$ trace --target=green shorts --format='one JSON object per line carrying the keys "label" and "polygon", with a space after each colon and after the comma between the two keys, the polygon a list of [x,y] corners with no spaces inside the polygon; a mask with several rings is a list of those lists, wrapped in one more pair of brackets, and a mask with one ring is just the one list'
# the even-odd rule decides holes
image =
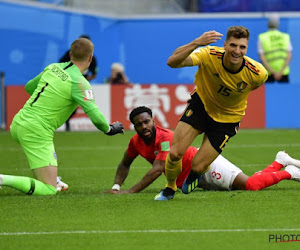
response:
{"label": "green shorts", "polygon": [[10,131],[12,136],[16,141],[20,143],[27,157],[30,168],[33,169],[49,166],[57,166],[57,159],[55,151],[53,142],[53,138],[46,137],[32,131],[22,126],[15,122],[11,123]]}

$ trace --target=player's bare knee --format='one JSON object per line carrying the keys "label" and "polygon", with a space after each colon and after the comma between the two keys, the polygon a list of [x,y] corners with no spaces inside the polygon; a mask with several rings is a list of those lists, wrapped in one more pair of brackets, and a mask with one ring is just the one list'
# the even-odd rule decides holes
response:
{"label": "player's bare knee", "polygon": [[194,158],[192,161],[192,166],[191,164],[192,170],[196,173],[202,174],[204,173],[209,169],[209,165],[211,165],[207,162],[203,161],[198,161]]}
{"label": "player's bare knee", "polygon": [[195,165],[192,165],[192,169],[195,173],[202,174],[206,172],[208,169],[210,167],[205,165],[199,164]]}
{"label": "player's bare knee", "polygon": [[183,156],[183,155],[179,153],[174,151],[170,151],[169,154],[171,161],[179,161]]}

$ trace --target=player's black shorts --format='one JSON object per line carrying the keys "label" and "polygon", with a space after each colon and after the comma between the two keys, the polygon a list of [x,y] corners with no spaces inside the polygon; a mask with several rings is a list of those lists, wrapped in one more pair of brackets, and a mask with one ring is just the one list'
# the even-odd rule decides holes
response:
{"label": "player's black shorts", "polygon": [[222,123],[214,121],[208,114],[205,109],[203,104],[200,98],[196,92],[191,95],[191,99],[188,102],[187,108],[180,119],[180,121],[184,122],[190,125],[194,128],[203,131],[208,137],[210,142],[217,152],[221,153],[226,144],[227,144],[228,140],[236,134],[239,127],[239,123]]}

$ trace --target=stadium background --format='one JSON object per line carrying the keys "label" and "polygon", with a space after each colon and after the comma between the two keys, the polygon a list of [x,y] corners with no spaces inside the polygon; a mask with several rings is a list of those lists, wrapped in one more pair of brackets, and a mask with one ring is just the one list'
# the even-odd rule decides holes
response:
{"label": "stadium background", "polygon": [[[271,10],[276,11],[281,10],[285,11],[298,10],[299,6],[293,1],[271,1],[251,1],[248,5],[244,1],[234,9],[234,4],[238,1],[223,1],[222,8],[217,4],[209,4],[209,2],[219,3],[219,1],[201,1],[207,4],[201,5],[202,11],[212,12],[223,11],[223,14],[193,14],[144,16],[130,15],[104,15],[86,12],[70,11],[65,8],[44,4],[38,6],[30,4],[24,4],[19,1],[0,1],[0,30],[1,34],[0,45],[0,71],[5,73],[5,84],[8,92],[10,88],[17,88],[21,91],[8,98],[7,103],[17,104],[24,96],[22,86],[31,78],[40,72],[48,64],[57,61],[70,45],[73,40],[82,34],[89,34],[95,45],[95,54],[99,62],[99,72],[97,78],[91,82],[97,88],[110,73],[110,65],[114,62],[120,62],[124,64],[131,82],[142,85],[155,83],[167,85],[172,84],[191,85],[196,68],[171,69],[166,64],[166,60],[175,48],[188,42],[208,30],[214,29],[224,34],[230,25],[243,25],[249,28],[251,35],[249,44],[248,55],[258,61],[257,46],[257,40],[258,34],[267,30],[267,13],[261,10],[267,11]],[[293,58],[291,64],[290,84],[274,84],[266,85],[258,102],[259,106],[251,112],[251,119],[256,120],[259,113],[262,124],[249,127],[281,128],[300,128],[300,117],[293,115],[299,108],[298,96],[300,92],[300,83],[297,73],[299,69],[297,59],[300,55],[299,45],[300,35],[297,31],[300,26],[300,15],[295,12],[280,12],[281,19],[280,30],[290,34],[293,47]],[[244,11],[245,13],[226,13],[229,10]],[[103,99],[100,89],[98,98]],[[124,89],[115,89],[114,94]],[[215,45],[222,46],[223,40]],[[267,2],[271,4],[267,6],[261,4]],[[112,116],[114,111],[110,109],[111,114],[108,116]],[[50,0],[41,2],[55,2]],[[8,111],[6,115],[12,115]],[[272,5],[273,9],[267,8]]]}
{"label": "stadium background", "polygon": [[[60,193],[53,197],[31,197],[11,188],[1,187],[0,192],[0,249],[50,250],[59,249],[159,250],[172,249],[241,249],[245,250],[262,249],[299,249],[300,218],[296,212],[299,205],[299,182],[285,181],[261,191],[257,192],[234,191],[230,192],[209,192],[197,190],[189,195],[176,194],[176,199],[165,203],[152,202],[154,197],[165,184],[165,177],[161,176],[150,186],[139,194],[117,196],[103,193],[112,187],[116,169],[134,131],[126,131],[125,135],[109,137],[100,132],[55,133],[54,143],[59,160],[59,173],[69,185],[69,191]],[[102,84],[102,77],[108,74],[111,61],[122,60],[130,77],[134,81],[139,74],[142,78],[141,85],[135,84],[136,93],[144,93],[141,89],[150,89],[154,93],[169,86],[170,98],[177,96],[176,88],[181,93],[186,93],[185,87],[194,86],[187,80],[178,78],[179,71],[165,68],[166,59],[176,46],[193,38],[205,29],[205,21],[217,19],[211,14],[176,15],[151,17],[135,17],[117,14],[113,15],[101,15],[94,12],[83,14],[83,9],[71,12],[65,9],[44,4],[38,8],[28,4],[23,8],[13,0],[0,1],[0,47],[1,51],[0,70],[6,72],[7,91],[12,91],[11,103],[15,104],[26,99],[23,86],[27,79],[40,72],[42,67],[55,60],[63,53],[70,42],[83,32],[91,32],[92,39],[97,43],[96,54],[100,61],[100,75],[93,84],[97,97],[100,92],[108,93],[112,90],[108,84]],[[299,129],[242,129],[237,137],[233,138],[223,153],[225,157],[241,168],[245,174],[251,175],[265,167],[273,161],[277,151],[285,149],[292,157],[300,158],[300,136]],[[285,85],[273,84],[252,93],[263,95],[258,99],[265,100],[267,113],[262,112],[269,122],[265,127],[276,126],[299,127],[297,115],[298,102],[297,61],[298,49],[297,32],[300,26],[294,22],[291,28],[289,18],[297,20],[298,13],[281,13],[285,27],[291,34],[294,50],[292,83]],[[219,10],[226,11],[231,10],[244,11],[250,6],[260,13],[242,13],[219,15],[218,24],[230,19],[235,23],[242,23],[238,16],[248,19],[261,18],[265,27],[267,20],[264,11],[275,10],[297,10],[300,6],[292,4],[299,1],[275,0],[199,0],[213,11]],[[0,129],[1,174],[32,176],[26,157],[20,145],[12,139],[10,133]],[[140,58],[133,64],[128,64],[128,57],[132,54],[119,54],[120,43],[109,43],[120,39],[128,34],[123,32],[122,22],[150,23],[153,18],[152,24],[157,26],[142,34],[145,38],[144,46],[140,45],[139,35],[132,30],[130,41],[135,43],[137,48],[143,47],[142,51],[135,52]],[[137,157],[123,186],[124,190],[131,187],[146,174],[151,165],[141,157]],[[191,30],[187,25],[185,29],[173,31],[177,34],[156,34],[153,30],[162,31],[158,25],[162,21],[174,21],[178,25],[187,24],[195,18],[199,21]],[[100,16],[109,23],[111,19],[116,19],[116,32],[105,33],[93,28],[99,28]],[[64,2],[77,1],[85,4],[93,1],[109,3],[135,1],[129,0],[33,0],[35,4],[39,2]],[[107,95],[95,101],[117,103],[113,98],[120,98],[121,90],[115,95]],[[150,77],[158,79],[155,83],[160,83],[165,74],[168,74],[166,85],[147,84]],[[257,58],[255,46],[256,38],[252,32],[251,42],[252,56]],[[156,74],[148,73],[153,67],[162,69]],[[137,0],[137,2],[150,3],[158,2],[157,0]],[[251,30],[257,34],[256,29],[263,30],[261,26],[251,26]],[[254,109],[255,121],[258,111],[265,111],[263,107]],[[192,144],[198,147],[201,143],[201,136]],[[12,77],[24,77],[24,80],[12,81]],[[186,72],[185,76],[193,79],[193,73]],[[138,71],[134,70],[144,61],[144,66]],[[159,2],[172,2],[182,0],[159,0]],[[157,49],[159,58],[152,58]],[[272,8],[261,7],[268,2]],[[277,240],[270,240],[271,236],[275,236]],[[243,8],[236,3],[244,3]],[[160,44],[164,47],[167,51],[161,49]],[[14,92],[14,87],[21,90]],[[133,90],[127,89],[128,95]],[[24,4],[26,0],[17,1]],[[82,20],[93,20],[86,23]],[[118,8],[121,12],[125,8]],[[247,115],[251,112],[248,108]],[[292,236],[295,242],[291,242]]]}

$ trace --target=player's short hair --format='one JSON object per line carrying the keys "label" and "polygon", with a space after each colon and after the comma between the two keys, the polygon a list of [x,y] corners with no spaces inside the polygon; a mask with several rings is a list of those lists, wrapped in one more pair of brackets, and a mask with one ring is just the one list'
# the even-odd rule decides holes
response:
{"label": "player's short hair", "polygon": [[135,116],[139,115],[140,114],[145,112],[149,114],[152,118],[152,110],[149,108],[144,106],[141,106],[134,108],[131,112],[129,116],[131,123],[134,124],[133,120]]}
{"label": "player's short hair", "polygon": [[277,29],[279,27],[280,19],[279,21],[279,16],[275,14],[274,14],[270,16],[268,20],[268,28],[273,29]]}
{"label": "player's short hair", "polygon": [[116,62],[111,65],[111,69],[114,70],[114,69],[120,71],[120,72],[124,72],[124,66],[120,63]]}
{"label": "player's short hair", "polygon": [[245,39],[249,40],[250,34],[249,30],[246,27],[242,26],[232,26],[228,29],[227,33],[226,40],[230,39],[232,37],[239,39],[242,38],[247,38]]}
{"label": "player's short hair", "polygon": [[92,53],[93,55],[94,47],[94,46],[90,39],[84,38],[78,38],[72,43],[71,48],[71,59],[75,61],[83,61],[87,59]]}

